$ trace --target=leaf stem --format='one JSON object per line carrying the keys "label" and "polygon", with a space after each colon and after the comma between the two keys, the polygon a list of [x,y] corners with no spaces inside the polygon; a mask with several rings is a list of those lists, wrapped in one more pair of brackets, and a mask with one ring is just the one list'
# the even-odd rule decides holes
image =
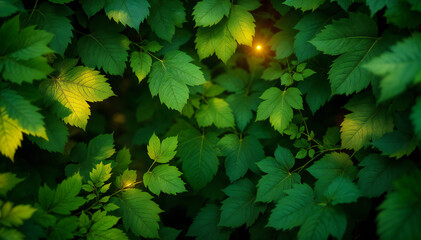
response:
{"label": "leaf stem", "polygon": [[[127,186],[124,186],[115,192],[108,196],[110,197],[110,198],[116,195],[122,191],[128,188],[132,188],[131,187],[136,185],[140,183],[142,183],[142,181],[137,181],[139,182],[135,182]],[[87,211],[91,209],[100,203],[100,202],[99,198],[98,200],[91,205],[91,206],[86,209],[81,211],[75,214],[76,216],[81,214],[82,212],[83,211]]]}
{"label": "leaf stem", "polygon": [[132,42],[130,43],[138,47],[149,54],[151,56],[159,61],[163,64],[163,60],[157,57],[151,53],[143,47],[140,45],[134,42]]}
{"label": "leaf stem", "polygon": [[148,172],[150,172],[151,169],[156,162],[156,160],[154,160],[154,161],[150,166],[147,171]]}
{"label": "leaf stem", "polygon": [[36,0],[33,8],[28,18],[27,23],[29,22],[33,15],[37,6],[38,2],[38,0]]}

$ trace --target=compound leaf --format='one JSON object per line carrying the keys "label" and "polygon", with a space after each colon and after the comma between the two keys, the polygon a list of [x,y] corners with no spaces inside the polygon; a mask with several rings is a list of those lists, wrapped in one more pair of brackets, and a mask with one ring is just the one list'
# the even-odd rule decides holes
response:
{"label": "compound leaf", "polygon": [[377,38],[378,31],[375,22],[368,16],[361,13],[351,13],[349,18],[345,18],[335,21],[331,24],[326,26],[320,33],[318,33],[314,39],[309,42],[319,50],[326,54],[337,55],[348,52],[363,49],[367,49],[367,46],[372,44]]}
{"label": "compound leaf", "polygon": [[220,207],[214,204],[207,204],[205,207],[201,208],[198,214],[195,218],[186,235],[187,236],[193,236],[198,237],[195,239],[202,240],[228,240],[230,236],[230,232],[225,228],[218,226],[218,223],[220,219]]}
{"label": "compound leaf", "polygon": [[275,129],[281,133],[287,128],[292,120],[293,116],[293,109],[303,109],[301,93],[297,88],[290,87],[282,92],[279,88],[271,87],[262,94],[260,98],[264,100],[258,107],[256,121],[263,120],[269,118],[271,124]]}
{"label": "compound leaf", "polygon": [[161,191],[168,194],[175,194],[179,193],[187,191],[184,186],[185,184],[180,177],[182,173],[174,166],[171,166],[167,164],[163,164],[155,167],[152,171],[148,172],[143,176],[143,180],[146,187],[154,194],[159,195]]}
{"label": "compound leaf", "polygon": [[98,17],[92,21],[90,29],[91,29],[91,33],[80,38],[77,44],[77,48],[82,61],[86,66],[94,68],[103,69],[106,73],[114,75],[123,75],[126,66],[126,62],[128,55],[127,51],[129,47],[130,40],[124,35],[119,33],[119,27],[108,23],[110,22],[106,20]]}
{"label": "compound leaf", "polygon": [[151,5],[151,11],[148,20],[153,32],[159,37],[171,43],[171,41],[175,33],[176,26],[179,27],[186,21],[186,15],[185,10],[182,3],[178,0],[148,0]]}
{"label": "compound leaf", "polygon": [[219,226],[224,226],[233,228],[238,227],[244,224],[249,227],[254,223],[260,214],[265,210],[266,206],[260,204],[255,202],[255,186],[249,179],[245,178],[233,183],[223,190],[226,195],[229,197],[223,201],[222,200],[221,215]]}
{"label": "compound leaf", "polygon": [[346,109],[352,112],[352,113],[345,115],[345,118],[341,125],[341,133],[342,147],[344,148],[358,150],[367,145],[370,140],[379,138],[384,134],[393,130],[393,119],[389,115],[386,108],[382,106],[377,106],[374,99],[370,96],[366,95],[357,95],[349,101],[345,106]]}
{"label": "compound leaf", "polygon": [[104,8],[106,14],[110,19],[114,19],[117,23],[121,23],[125,26],[133,27],[138,32],[140,23],[148,16],[149,12],[149,8],[150,6],[147,0],[106,0]]}
{"label": "compound leaf", "polygon": [[196,129],[192,129],[180,132],[179,139],[178,155],[180,156],[182,163],[182,169],[187,180],[194,189],[200,189],[210,182],[217,173],[219,162],[215,148],[218,141],[217,135],[211,132],[203,135]]}
{"label": "compound leaf", "polygon": [[231,4],[229,0],[202,0],[195,5],[193,13],[193,18],[196,22],[196,26],[201,26],[205,27],[214,25],[221,21],[224,16],[228,16],[230,12]]}
{"label": "compound leaf", "polygon": [[379,101],[383,101],[394,97],[401,93],[413,82],[417,83],[421,81],[421,34],[417,33],[411,37],[407,38],[391,47],[389,52],[386,52],[368,62],[365,66],[369,71],[381,77],[382,77],[380,84],[381,93]]}
{"label": "compound leaf", "polygon": [[259,141],[259,140],[252,136],[248,136],[241,138],[234,134],[228,134],[220,139],[217,146],[221,151],[224,156],[226,156],[225,161],[225,167],[227,175],[231,182],[235,181],[242,177],[247,173],[248,169],[256,170],[255,163],[263,158],[264,158],[264,154],[263,147]]}
{"label": "compound leaf", "polygon": [[239,44],[243,44],[248,46],[252,45],[253,38],[255,34],[255,22],[254,18],[251,13],[249,13],[246,9],[239,5],[232,5],[231,12],[227,24],[229,30],[232,36]]}
{"label": "compound leaf", "polygon": [[182,51],[171,51],[166,53],[162,62],[159,61],[154,63],[148,80],[149,86],[152,96],[159,95],[161,102],[165,104],[168,108],[177,110],[177,111],[181,112],[189,97],[189,90],[187,86],[194,86],[202,84],[206,82],[202,72],[201,72],[199,67],[189,62],[193,61],[193,59]]}
{"label": "compound leaf", "polygon": [[158,238],[159,220],[160,220],[159,215],[162,211],[156,203],[151,200],[152,196],[149,194],[138,189],[127,189],[122,192],[121,197],[118,202],[122,215],[123,223],[126,229],[131,231],[134,235],[139,236],[146,238]]}
{"label": "compound leaf", "polygon": [[268,173],[262,177],[257,184],[257,194],[256,201],[265,202],[277,201],[285,195],[284,191],[288,189],[292,188],[294,183],[300,183],[301,179],[300,175],[296,173],[291,173],[290,170],[295,164],[295,160],[292,154],[288,149],[278,146],[275,152],[275,158],[271,157],[267,157],[261,161],[256,164],[263,172]]}
{"label": "compound leaf", "polygon": [[234,122],[234,116],[230,107],[228,103],[224,99],[216,98],[210,98],[206,104],[202,104],[200,108],[196,113],[196,117],[199,127],[207,127],[213,124],[219,128],[230,127],[234,127],[235,123]]}

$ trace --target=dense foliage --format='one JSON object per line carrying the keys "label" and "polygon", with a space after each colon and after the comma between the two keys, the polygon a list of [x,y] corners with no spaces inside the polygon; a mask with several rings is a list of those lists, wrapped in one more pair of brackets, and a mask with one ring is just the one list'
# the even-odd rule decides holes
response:
{"label": "dense foliage", "polygon": [[421,0],[214,0],[189,1],[173,0],[0,0],[0,239],[127,239],[150,238],[173,239],[297,239],[301,240],[352,239],[421,239],[421,172],[420,168],[421,128]]}

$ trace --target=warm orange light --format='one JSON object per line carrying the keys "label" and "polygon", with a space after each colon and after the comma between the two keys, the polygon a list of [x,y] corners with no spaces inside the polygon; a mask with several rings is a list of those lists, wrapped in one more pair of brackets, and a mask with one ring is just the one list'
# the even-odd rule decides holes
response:
{"label": "warm orange light", "polygon": [[256,48],[257,50],[261,50],[262,49],[261,45],[257,45]]}

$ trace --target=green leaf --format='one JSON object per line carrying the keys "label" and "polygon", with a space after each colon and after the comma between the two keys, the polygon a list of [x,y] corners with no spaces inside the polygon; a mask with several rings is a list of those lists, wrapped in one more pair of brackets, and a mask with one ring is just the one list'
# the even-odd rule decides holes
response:
{"label": "green leaf", "polygon": [[309,216],[301,227],[298,233],[298,239],[303,240],[326,240],[331,235],[338,239],[342,239],[346,229],[347,225],[347,216],[342,210],[333,208],[328,206],[322,206],[316,205],[312,210],[311,216]]}
{"label": "green leaf", "polygon": [[176,195],[178,193],[185,192],[186,190],[184,186],[185,184],[180,177],[182,173],[175,167],[167,164],[163,164],[155,167],[151,172],[145,173],[143,177],[143,181],[146,187],[153,193],[159,196],[161,191],[168,194],[172,194]]}
{"label": "green leaf", "polygon": [[49,45],[54,51],[63,56],[65,51],[73,36],[73,27],[70,20],[67,17],[73,14],[72,10],[66,6],[62,5],[55,5],[48,3],[43,3],[37,9],[32,16],[30,20],[30,24],[36,24],[40,28],[50,33],[54,34],[54,36],[49,44]]}
{"label": "green leaf", "polygon": [[130,65],[139,81],[139,83],[149,74],[151,67],[152,63],[152,59],[147,52],[132,52],[130,56]]}
{"label": "green leaf", "polygon": [[363,160],[358,166],[364,167],[358,172],[358,185],[363,195],[371,198],[381,196],[384,192],[392,190],[393,186],[393,181],[406,172],[410,171],[410,166],[413,166],[407,162],[398,161],[381,156],[377,154],[371,154],[366,157]]}
{"label": "green leaf", "polygon": [[92,17],[93,16],[101,10],[105,5],[106,0],[79,0],[79,1],[81,4],[83,9],[88,17]]}
{"label": "green leaf", "polygon": [[412,122],[414,129],[415,134],[419,140],[420,138],[421,140],[421,98],[417,98],[416,103],[412,108],[412,112],[410,116],[410,118],[412,121]]}
{"label": "green leaf", "polygon": [[338,176],[346,176],[350,177],[355,176],[357,170],[349,156],[345,153],[339,153],[333,152],[335,153],[330,153],[325,155],[324,157],[317,161],[311,166],[306,170],[309,172],[317,179],[328,177],[336,178]]}
{"label": "green leaf", "polygon": [[44,81],[42,87],[48,97],[59,102],[65,107],[71,110],[71,114],[62,119],[65,123],[85,129],[88,120],[91,113],[87,101],[92,102],[101,101],[115,95],[112,90],[105,77],[99,72],[87,67],[77,66],[68,71],[59,72],[58,76]]}
{"label": "green leaf", "polygon": [[0,173],[0,195],[4,196],[18,184],[24,180],[24,178],[19,178],[15,176],[17,175],[9,172],[5,172],[7,173]]}
{"label": "green leaf", "polygon": [[287,128],[292,120],[293,116],[293,109],[303,109],[301,93],[297,88],[290,87],[284,91],[274,87],[271,87],[264,92],[260,98],[264,100],[258,107],[256,121],[264,120],[269,118],[271,124],[275,129],[281,133]]}
{"label": "green leaf", "polygon": [[410,1],[392,0],[388,0],[387,3],[387,8],[384,14],[384,15],[387,19],[387,22],[395,25],[401,28],[410,28],[414,29],[421,24],[421,20],[418,18],[419,12],[420,11],[411,11],[412,8],[409,2]]}
{"label": "green leaf", "polygon": [[237,47],[237,44],[234,39],[229,30],[225,20],[223,20],[215,26],[209,27],[199,27],[196,36],[195,42],[199,57],[203,59],[210,56],[215,53],[217,57],[226,63],[235,52]]}
{"label": "green leaf", "polygon": [[318,33],[314,39],[310,41],[318,50],[330,55],[337,55],[358,50],[365,49],[372,44],[377,38],[378,31],[376,23],[368,16],[361,13],[351,13],[349,18],[345,18],[335,21],[331,24],[326,26],[320,33]]}
{"label": "green leaf", "polygon": [[319,52],[311,43],[307,42],[314,38],[329,21],[329,17],[319,12],[315,12],[304,16],[298,22],[293,28],[299,31],[295,36],[294,47],[295,53],[299,62],[305,61],[319,54]]}
{"label": "green leaf", "polygon": [[124,188],[130,187],[134,186],[132,184],[136,182],[137,178],[137,174],[135,170],[130,170],[126,169],[123,173],[122,175],[117,177],[115,182],[117,187],[121,189]]}
{"label": "green leaf", "polygon": [[169,227],[161,227],[159,233],[160,239],[165,240],[176,240],[179,235],[180,235],[181,231],[181,230],[176,229]]}
{"label": "green leaf", "polygon": [[48,140],[45,127],[43,117],[38,111],[39,109],[33,105],[27,100],[25,99],[16,92],[10,89],[2,89],[0,92],[0,107],[4,107],[8,115],[11,119],[16,120],[19,125],[25,132]]}
{"label": "green leaf", "polygon": [[158,214],[162,212],[162,211],[156,203],[151,200],[152,196],[149,194],[138,189],[128,189],[123,191],[118,203],[122,214],[123,223],[126,229],[131,231],[135,236],[141,236],[145,238],[159,238],[158,231],[159,227],[158,223],[160,219]]}
{"label": "green leaf", "polygon": [[325,0],[287,0],[282,4],[293,7],[296,9],[300,9],[303,11],[311,10],[313,11],[318,8],[321,4],[323,4]]}
{"label": "green leaf", "polygon": [[316,74],[309,77],[304,80],[304,81],[299,83],[298,87],[301,92],[306,95],[306,101],[309,107],[313,114],[329,101],[331,97],[331,88],[329,85],[328,79],[324,76],[320,74]]}
{"label": "green leaf", "polygon": [[252,136],[248,136],[241,138],[234,134],[227,134],[219,140],[217,146],[221,151],[224,157],[226,155],[225,161],[225,165],[226,173],[229,178],[231,182],[233,182],[241,178],[247,173],[248,169],[255,170],[256,168],[255,163],[260,160],[264,158],[264,154],[263,147],[259,141],[259,140]]}
{"label": "green leaf", "polygon": [[194,60],[182,51],[171,51],[166,53],[162,62],[156,62],[152,65],[152,69],[148,80],[149,86],[152,96],[159,95],[161,102],[165,104],[168,108],[177,110],[177,111],[181,112],[189,96],[189,90],[187,86],[194,86],[202,84],[206,82],[200,68],[190,62]]}
{"label": "green leaf", "polygon": [[373,15],[387,5],[387,0],[366,0],[366,3],[370,10],[371,14],[372,17]]}
{"label": "green leaf", "polygon": [[19,10],[17,6],[14,5],[14,2],[16,1],[10,0],[0,0],[0,17],[5,18],[3,17],[7,17],[13,14]]}
{"label": "green leaf", "polygon": [[10,118],[7,113],[5,107],[0,107],[0,152],[7,157],[13,161],[14,161],[14,155],[16,150],[21,144],[23,137],[22,133],[23,129],[19,125],[17,121]]}
{"label": "green leaf", "polygon": [[282,198],[285,194],[285,190],[292,188],[293,184],[301,182],[301,178],[299,174],[295,173],[291,173],[290,170],[295,164],[295,160],[292,154],[288,149],[278,146],[275,152],[275,158],[271,157],[267,157],[261,161],[256,164],[260,169],[262,171],[266,173],[259,181],[257,185],[257,194],[256,201],[265,202],[277,201]]}
{"label": "green leaf", "polygon": [[281,30],[273,35],[269,42],[271,49],[275,51],[276,54],[275,59],[281,59],[289,57],[294,51],[294,37],[297,32],[293,27],[297,23],[298,19],[295,15],[290,14],[279,20],[274,25]]}
{"label": "green leaf", "polygon": [[36,209],[29,205],[17,205],[13,206],[13,203],[9,202],[6,202],[2,204],[0,202],[1,209],[0,224],[1,224],[8,227],[16,226],[14,227],[19,226],[23,224],[23,221],[29,219],[37,209]]}
{"label": "green leaf", "polygon": [[52,225],[52,230],[48,238],[49,239],[57,240],[61,240],[74,239],[74,236],[78,227],[78,221],[77,217],[73,216],[72,216],[61,219],[62,220],[58,221],[53,227]]}
{"label": "green leaf", "polygon": [[379,208],[380,212],[377,217],[378,227],[377,231],[381,238],[386,240],[399,239],[418,239],[421,237],[421,233],[418,227],[421,223],[420,206],[421,202],[419,196],[421,191],[419,182],[421,181],[421,172],[417,170],[410,174],[404,175],[394,182],[394,185],[396,189],[394,192],[388,194]]}
{"label": "green leaf", "polygon": [[206,104],[202,104],[200,108],[196,113],[196,117],[199,127],[207,127],[213,124],[218,128],[233,127],[235,126],[234,120],[234,116],[230,107],[228,103],[224,99],[216,98],[210,98]]}
{"label": "green leaf", "polygon": [[302,225],[310,215],[312,211],[312,207],[314,206],[314,194],[313,189],[306,184],[294,184],[292,188],[284,191],[289,195],[282,198],[277,202],[276,207],[272,210],[267,226],[272,227],[278,230],[289,230],[295,227]]}
{"label": "green leaf", "polygon": [[254,93],[249,95],[243,94],[232,94],[227,97],[226,100],[230,106],[233,111],[234,116],[237,127],[241,130],[244,130],[253,118],[253,110],[255,113],[260,102],[259,93]]}
{"label": "green leaf", "polygon": [[244,93],[245,85],[244,81],[241,79],[239,75],[234,72],[230,72],[219,75],[217,78],[213,79],[214,83],[215,82],[227,90],[227,91],[237,93]]}
{"label": "green leaf", "polygon": [[15,229],[4,228],[0,228],[0,237],[3,239],[21,240],[24,240],[26,236],[22,233]]}
{"label": "green leaf", "polygon": [[55,213],[65,215],[69,215],[72,211],[77,209],[86,202],[82,197],[77,196],[81,190],[82,184],[82,177],[78,174],[76,174],[64,180],[57,186],[56,190],[52,190],[48,188],[48,186],[41,187],[39,191],[38,198],[41,205],[45,210],[51,211]]}
{"label": "green leaf", "polygon": [[325,135],[323,137],[323,142],[325,146],[335,146],[340,140],[340,132],[339,128],[335,126],[336,127],[329,127],[326,131]]}
{"label": "green leaf", "polygon": [[328,201],[329,202],[333,205],[339,204],[356,202],[359,197],[360,197],[361,193],[358,187],[354,184],[350,178],[346,177],[336,177],[329,186],[327,190],[324,194]]}
{"label": "green leaf", "polygon": [[171,41],[175,33],[175,27],[181,27],[184,22],[186,22],[186,16],[185,9],[182,3],[178,0],[148,0],[151,5],[151,10],[148,22],[151,27],[153,32],[159,37],[171,43]]}
{"label": "green leaf", "polygon": [[90,173],[90,178],[95,186],[97,187],[101,187],[111,176],[111,172],[112,168],[111,167],[111,163],[104,165],[101,161],[100,163],[96,165],[96,166]]}
{"label": "green leaf", "polygon": [[315,186],[316,194],[318,198],[322,196],[326,191],[333,181],[338,177],[347,177],[351,179],[354,179],[357,173],[357,169],[348,155],[344,153],[329,153],[319,160],[314,163],[313,165],[306,169],[312,175],[317,179]]}
{"label": "green leaf", "polygon": [[178,142],[178,136],[165,138],[161,143],[158,137],[154,134],[153,134],[149,141],[149,143],[147,147],[148,151],[148,154],[151,159],[156,161],[160,163],[166,163],[173,159],[176,154],[176,150]]}
{"label": "green leaf", "polygon": [[80,144],[75,146],[72,151],[71,157],[73,161],[78,164],[69,164],[66,168],[66,175],[68,176],[78,172],[86,179],[89,179],[89,174],[94,167],[99,163],[104,160],[109,158],[115,153],[113,135],[111,134],[103,134],[99,135],[90,141],[90,142],[87,148],[85,144]]}
{"label": "green leaf", "polygon": [[379,48],[378,40],[373,41],[371,45],[367,45],[367,48],[363,48],[349,52],[343,54],[336,59],[334,61],[329,72],[329,78],[331,85],[333,94],[344,94],[348,95],[355,92],[359,92],[367,87],[371,82],[375,81],[375,75],[370,72],[362,66],[364,65],[379,54],[380,50]]}
{"label": "green leaf", "polygon": [[202,0],[195,5],[193,13],[193,18],[197,24],[194,26],[203,26],[205,27],[214,25],[221,21],[224,16],[228,16],[230,12],[231,4],[229,0]]}
{"label": "green leaf", "polygon": [[65,123],[57,118],[51,115],[47,115],[45,119],[46,132],[48,141],[42,138],[38,137],[30,137],[30,139],[36,143],[40,148],[52,152],[57,152],[64,153],[65,146],[68,141],[69,132]]}
{"label": "green leaf", "polygon": [[374,99],[368,95],[357,95],[345,105],[345,108],[353,113],[345,115],[345,118],[341,125],[341,132],[342,148],[358,150],[368,145],[369,141],[373,139],[374,140],[393,130],[393,120],[387,112],[387,109],[383,106],[377,106]]}
{"label": "green leaf", "polygon": [[126,62],[128,55],[127,51],[129,48],[129,39],[125,35],[117,33],[120,31],[119,27],[109,23],[107,20],[97,17],[91,23],[91,33],[82,37],[78,40],[77,47],[82,62],[89,67],[96,67],[99,69],[103,69],[106,73],[114,75],[122,75],[126,66]]}
{"label": "green leaf", "polygon": [[[349,6],[355,1],[353,0],[336,0],[336,1],[342,8],[343,9],[346,11],[348,11]],[[332,3],[333,0],[331,0]]]}
{"label": "green leaf", "polygon": [[142,21],[148,16],[149,12],[149,8],[150,6],[147,0],[107,0],[104,7],[105,12],[107,16],[111,19],[126,26],[126,25],[133,28],[137,31],[139,30],[139,26]]}
{"label": "green leaf", "polygon": [[382,78],[380,83],[381,93],[379,101],[383,101],[394,97],[401,93],[413,82],[417,83],[421,81],[421,34],[413,34],[413,37],[407,38],[391,47],[389,52],[386,52],[368,62],[365,66],[368,70]]}
{"label": "green leaf", "polygon": [[229,30],[232,36],[239,44],[243,44],[248,46],[252,45],[253,38],[255,34],[255,22],[254,18],[251,13],[249,13],[246,9],[241,6],[237,5],[232,5],[231,12],[227,24]]}
{"label": "green leaf", "polygon": [[238,5],[239,5],[245,8],[246,10],[251,11],[255,10],[261,6],[260,0],[238,0]]}
{"label": "green leaf", "polygon": [[93,223],[87,235],[87,239],[92,240],[104,240],[108,239],[112,240],[125,239],[129,239],[126,235],[121,229],[113,228],[112,227],[117,224],[120,218],[119,217],[111,216],[107,216],[105,210],[104,212],[98,211],[92,215],[92,219]]}
{"label": "green leaf", "polygon": [[245,178],[240,180],[233,183],[223,190],[226,195],[229,197],[222,202],[221,213],[221,217],[218,226],[223,226],[230,227],[234,228],[239,227],[244,224],[248,227],[252,225],[260,214],[265,211],[266,206],[255,202],[255,186],[249,179]]}
{"label": "green leaf", "polygon": [[279,63],[275,62],[271,62],[269,67],[265,68],[264,70],[261,78],[265,80],[270,80],[268,81],[277,80],[281,78],[281,77],[285,72],[285,70]]}
{"label": "green leaf", "polygon": [[91,140],[88,146],[87,150],[87,154],[86,158],[91,161],[97,163],[104,160],[109,158],[110,157],[115,153],[114,144],[113,134],[101,134],[103,135],[99,135]]}
{"label": "green leaf", "polygon": [[178,155],[180,156],[182,163],[182,170],[187,180],[194,189],[201,189],[214,178],[218,169],[219,162],[215,147],[218,140],[216,134],[211,132],[203,135],[196,129],[191,129],[180,132],[179,139]]}
{"label": "green leaf", "polygon": [[128,168],[132,161],[131,162],[131,157],[130,150],[127,148],[125,147],[119,151],[118,152],[116,156],[116,164],[117,165],[113,166],[113,173],[118,174],[124,173],[122,172],[127,169],[129,169]]}
{"label": "green leaf", "polygon": [[230,236],[230,232],[225,228],[218,226],[218,223],[220,219],[220,209],[218,205],[212,204],[207,204],[206,206],[202,207],[197,215],[194,219],[193,223],[190,226],[186,236],[195,236],[197,240],[229,240]]}
{"label": "green leaf", "polygon": [[20,84],[24,82],[31,82],[35,80],[43,79],[54,70],[47,64],[47,59],[42,56],[53,52],[48,46],[54,35],[42,30],[36,30],[34,25],[20,30],[19,15],[2,24],[0,28],[0,34],[2,37],[0,41],[0,53],[2,57],[0,60],[0,73],[4,79]]}
{"label": "green leaf", "polygon": [[381,138],[377,139],[372,142],[372,145],[381,151],[383,155],[388,155],[389,157],[393,157],[400,158],[404,156],[409,156],[415,149],[418,143],[416,139],[400,131],[395,131],[388,133],[384,134]]}

